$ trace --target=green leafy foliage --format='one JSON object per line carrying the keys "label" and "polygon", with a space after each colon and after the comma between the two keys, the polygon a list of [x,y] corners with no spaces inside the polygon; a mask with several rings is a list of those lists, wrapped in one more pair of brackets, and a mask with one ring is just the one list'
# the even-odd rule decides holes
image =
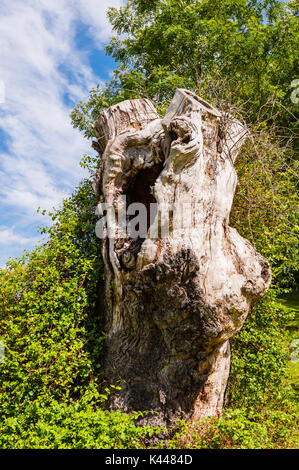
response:
{"label": "green leafy foliage", "polygon": [[[145,2],[141,0],[128,1],[127,7],[110,10],[109,18],[118,36],[114,37],[106,49],[121,64],[116,74],[120,90],[125,90],[130,75],[143,74],[142,86],[133,87],[142,97],[145,92],[158,103],[173,94],[179,80],[185,80],[185,88],[190,88],[210,100],[216,100],[214,91],[216,82],[222,83],[221,93],[229,102],[240,103],[250,114],[251,120],[255,120],[257,115],[268,117],[271,107],[276,107],[282,121],[289,118],[280,103],[287,98],[287,108],[295,109],[290,100],[290,83],[296,76],[297,59],[295,51],[298,44],[298,24],[292,10],[283,2],[272,0],[237,1],[195,0]],[[173,88],[168,87],[170,75]]]}
{"label": "green leafy foliage", "polygon": [[166,446],[171,449],[175,448],[206,449],[223,449],[232,448],[239,449],[278,448],[287,447],[291,448],[296,447],[298,435],[296,424],[298,425],[295,410],[289,411],[263,411],[258,413],[255,411],[249,411],[245,409],[227,409],[223,415],[219,418],[203,418],[200,422],[192,424],[184,422],[181,422],[174,436],[166,442]]}
{"label": "green leafy foliage", "polygon": [[290,158],[289,149],[279,145],[275,137],[266,130],[261,130],[252,136],[243,147],[240,157],[236,160],[236,168],[238,176],[238,185],[234,201],[230,220],[232,225],[246,238],[269,260],[272,270],[272,288],[285,293],[296,285],[299,265],[298,236],[298,213],[295,209],[298,200],[296,171]]}
{"label": "green leafy foliage", "polygon": [[230,406],[250,409],[255,408],[261,409],[265,406],[282,406],[283,401],[287,403],[292,394],[291,389],[285,385],[288,372],[289,353],[286,329],[287,324],[293,317],[292,313],[286,314],[277,302],[274,294],[271,290],[267,295],[256,307],[242,329],[232,343],[233,354],[231,371],[228,392],[228,399]]}
{"label": "green leafy foliage", "polygon": [[[101,340],[92,317],[96,299],[96,286],[102,270],[97,244],[87,240],[92,226],[93,213],[87,214],[91,208],[83,184],[75,196],[64,204],[62,209],[51,215],[54,223],[50,229],[44,229],[49,238],[47,242],[18,260],[10,260],[7,269],[0,272],[1,337],[5,345],[6,360],[1,366],[1,407],[7,416],[38,398],[47,401],[68,396],[70,400],[78,394],[83,383],[87,381],[93,386],[92,373],[98,359]],[[7,400],[10,395],[14,400]]]}
{"label": "green leafy foliage", "polygon": [[90,181],[83,181],[72,197],[64,201],[62,207],[51,214],[53,225],[49,228],[43,228],[41,232],[48,236],[48,240],[30,253],[25,253],[22,258],[9,261],[7,269],[0,270],[0,338],[5,346],[5,360],[0,365],[0,446],[4,448],[81,448],[101,448],[139,446],[148,430],[137,427],[134,423],[135,416],[103,411],[101,405],[108,395],[110,390],[101,386],[101,349],[103,337],[100,327],[101,318],[97,305],[100,293],[100,282],[103,277],[103,270],[98,242],[94,232],[95,222],[95,198],[92,192]]}
{"label": "green leafy foliage", "polygon": [[4,420],[0,425],[0,447],[20,449],[28,448],[59,449],[105,449],[140,448],[144,447],[144,440],[154,434],[155,430],[145,427],[141,428],[135,425],[134,420],[139,414],[135,414],[130,416],[120,412],[111,413],[80,401],[69,405],[54,401],[47,406],[39,402],[34,402],[26,408],[24,412]]}

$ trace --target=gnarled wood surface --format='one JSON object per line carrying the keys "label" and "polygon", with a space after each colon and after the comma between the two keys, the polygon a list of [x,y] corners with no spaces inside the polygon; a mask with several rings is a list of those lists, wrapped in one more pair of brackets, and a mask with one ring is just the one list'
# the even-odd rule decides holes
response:
{"label": "gnarled wood surface", "polygon": [[[148,231],[142,239],[118,238],[118,225],[114,239],[106,237],[101,244],[105,266],[105,330],[107,334],[105,349],[105,371],[107,380],[111,383],[121,382],[122,389],[112,394],[109,401],[109,409],[150,411],[144,422],[154,424],[169,423],[177,418],[196,419],[202,416],[215,415],[221,411],[230,367],[230,351],[229,340],[240,330],[254,301],[266,292],[270,284],[271,274],[268,262],[234,229],[229,226],[229,217],[237,182],[234,162],[246,137],[246,129],[236,120],[221,113],[203,100],[187,90],[178,89],[164,119],[160,119],[150,101],[141,99],[122,102],[103,112],[95,125],[95,131],[102,153],[102,163],[94,188],[100,202],[105,202],[119,211],[118,196],[127,195],[127,203],[142,202],[148,209],[154,201],[170,215],[170,230],[167,236],[151,236],[155,227],[163,231],[164,219],[157,213],[154,220],[148,219]],[[181,220],[185,223],[183,228],[173,227],[173,221]]]}

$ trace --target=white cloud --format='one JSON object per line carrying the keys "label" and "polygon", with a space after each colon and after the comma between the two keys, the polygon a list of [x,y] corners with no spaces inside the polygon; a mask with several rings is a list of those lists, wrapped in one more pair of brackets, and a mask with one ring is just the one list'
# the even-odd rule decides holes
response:
{"label": "white cloud", "polygon": [[112,1],[110,0],[102,0],[100,1],[90,0],[77,1],[80,16],[85,23],[89,25],[90,33],[94,39],[96,39],[99,45],[106,41],[109,37],[111,33],[111,28],[106,16],[107,15],[102,13],[107,11],[109,7],[119,7],[125,3],[125,1],[117,0]]}
{"label": "white cloud", "polygon": [[[69,193],[83,175],[78,163],[82,155],[90,150],[89,144],[78,132],[71,127],[69,115],[71,109],[66,103],[65,96],[76,102],[86,97],[90,88],[100,81],[100,77],[96,77],[90,66],[85,52],[76,48],[76,29],[79,25],[89,31],[99,48],[108,40],[111,33],[106,14],[108,6],[120,6],[123,2],[119,0],[25,0],[2,0],[0,6],[0,80],[5,84],[5,102],[0,104],[0,128],[6,139],[6,148],[0,151],[0,201],[2,213],[7,218],[22,220],[22,228],[38,219],[36,212],[37,207],[48,208],[58,204],[62,197]],[[17,233],[21,245],[28,239]]]}
{"label": "white cloud", "polygon": [[18,245],[26,245],[30,244],[38,243],[39,239],[40,238],[34,237],[26,237],[22,236],[17,233],[14,232],[14,228],[10,227],[1,227],[0,225],[0,244],[11,245],[9,244]]}

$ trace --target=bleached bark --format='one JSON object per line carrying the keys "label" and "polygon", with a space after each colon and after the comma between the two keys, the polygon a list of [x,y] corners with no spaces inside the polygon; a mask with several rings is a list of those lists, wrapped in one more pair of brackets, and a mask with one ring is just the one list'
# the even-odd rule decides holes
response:
{"label": "bleached bark", "polygon": [[[121,379],[122,388],[110,396],[109,409],[136,410],[148,410],[147,423],[166,423],[177,418],[197,419],[201,416],[214,415],[221,411],[230,367],[230,355],[229,340],[240,330],[254,301],[266,292],[270,284],[271,274],[268,262],[234,229],[229,226],[229,218],[237,181],[234,162],[246,137],[246,131],[239,121],[221,113],[203,100],[187,90],[178,89],[164,119],[160,119],[150,101],[141,99],[122,102],[103,112],[94,127],[103,156],[94,188],[99,199],[119,211],[118,196],[127,195],[127,203],[140,201],[149,209],[151,203],[158,202],[160,212],[170,214],[170,231],[167,236],[167,217],[156,215],[154,220],[148,220],[147,235],[140,239],[118,238],[121,229],[116,225],[116,237],[112,239],[107,236],[101,245],[105,267],[105,329],[107,336],[105,351],[105,371],[107,380],[114,383]],[[158,226],[160,231],[158,237],[151,236]],[[184,221],[184,228],[176,226],[179,219]]]}

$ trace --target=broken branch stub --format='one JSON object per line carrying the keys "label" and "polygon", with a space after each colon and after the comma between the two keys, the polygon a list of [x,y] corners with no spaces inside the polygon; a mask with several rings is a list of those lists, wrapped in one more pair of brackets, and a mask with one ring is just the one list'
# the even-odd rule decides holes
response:
{"label": "broken branch stub", "polygon": [[[160,119],[151,102],[143,99],[122,102],[102,112],[95,126],[95,132],[102,150],[102,164],[94,187],[100,203],[105,203],[116,212],[116,217],[107,220],[114,230],[112,237],[109,229],[102,242],[102,251],[105,267],[105,294],[104,305],[106,341],[104,355],[106,380],[111,383],[120,383],[121,389],[111,393],[108,406],[112,410],[146,410],[150,412],[143,422],[154,424],[169,423],[177,418],[196,419],[202,416],[215,415],[222,410],[230,366],[230,350],[229,341],[241,328],[254,301],[266,292],[270,285],[271,273],[268,262],[234,229],[229,226],[229,218],[237,181],[237,177],[233,164],[246,138],[246,130],[239,121],[221,113],[192,92],[178,88],[164,119]],[[132,238],[128,234],[120,236],[123,229],[117,218],[120,207],[119,196],[126,196],[125,209],[131,204],[142,203],[147,213],[145,230],[142,236]],[[132,218],[132,213],[125,219],[125,226]]]}

